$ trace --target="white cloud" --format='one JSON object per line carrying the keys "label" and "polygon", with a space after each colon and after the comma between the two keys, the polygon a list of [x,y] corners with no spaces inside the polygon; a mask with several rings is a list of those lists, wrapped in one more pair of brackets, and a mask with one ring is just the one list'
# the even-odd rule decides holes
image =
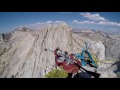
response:
{"label": "white cloud", "polygon": [[81,13],[79,14],[86,18],[90,20],[97,21],[107,21],[107,18],[106,20],[103,16],[102,18],[99,14],[92,14],[88,12],[86,13]]}
{"label": "white cloud", "polygon": [[107,25],[114,26],[118,26],[119,28],[120,24],[120,23],[108,21],[109,22],[101,22],[103,21],[97,23],[100,25]]}
{"label": "white cloud", "polygon": [[53,21],[48,21],[45,23],[49,24],[54,22]]}
{"label": "white cloud", "polygon": [[86,21],[88,20],[84,21],[73,20],[73,23],[80,24],[96,24],[96,22],[92,21]]}
{"label": "white cloud", "polygon": [[[18,26],[21,27],[27,27],[34,30],[34,29],[37,30],[35,29],[40,29],[44,27],[45,25],[50,24],[56,24],[63,23],[65,21],[61,21],[57,20],[59,21],[52,21],[40,22],[35,23],[31,24],[24,25],[22,26]],[[16,26],[16,28],[17,28],[17,27]]]}
{"label": "white cloud", "polygon": [[93,14],[86,12],[88,13],[81,13],[79,14],[86,18],[89,20],[83,21],[73,20],[73,23],[80,24],[94,24],[101,25],[114,26],[120,27],[120,23],[116,22],[114,22],[110,21],[103,17],[102,17],[98,14]]}
{"label": "white cloud", "polygon": [[55,21],[55,23],[60,23],[64,21],[62,21]]}
{"label": "white cloud", "polygon": [[54,23],[53,24],[63,23],[65,21],[46,21],[47,25],[48,24]]}
{"label": "white cloud", "polygon": [[120,23],[114,22],[108,22],[108,25],[119,26],[120,26]]}
{"label": "white cloud", "polygon": [[73,23],[79,23],[79,21],[77,20],[73,20]]}
{"label": "white cloud", "polygon": [[45,24],[45,22],[39,22],[35,23],[26,25],[24,26],[31,26],[38,25]]}
{"label": "white cloud", "polygon": [[63,21],[48,21],[44,22],[39,22],[32,24],[28,24],[31,25],[35,25],[48,24],[53,24],[51,23],[55,24],[65,22]]}
{"label": "white cloud", "polygon": [[109,22],[102,21],[98,22],[92,21],[83,21],[73,20],[73,23],[76,24],[91,24],[104,25],[112,26],[116,26],[120,27],[120,23],[115,22],[111,22],[107,21]]}

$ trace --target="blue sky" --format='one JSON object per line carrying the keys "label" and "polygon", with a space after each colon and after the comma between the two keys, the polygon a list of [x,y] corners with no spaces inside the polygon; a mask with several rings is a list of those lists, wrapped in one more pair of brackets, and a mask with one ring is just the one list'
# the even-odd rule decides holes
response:
{"label": "blue sky", "polygon": [[30,25],[33,24],[44,23],[48,22],[49,23],[59,21],[63,21],[67,23],[69,25],[74,28],[87,28],[91,29],[106,30],[120,30],[120,12],[0,12],[0,33],[12,31],[14,29],[20,26]]}

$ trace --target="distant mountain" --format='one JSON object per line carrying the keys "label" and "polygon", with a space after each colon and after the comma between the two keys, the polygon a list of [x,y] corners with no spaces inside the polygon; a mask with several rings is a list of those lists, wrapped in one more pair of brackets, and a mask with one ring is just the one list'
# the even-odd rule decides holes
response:
{"label": "distant mountain", "polygon": [[102,41],[102,42],[105,46],[105,55],[106,59],[120,59],[120,35],[114,34],[109,34],[105,32],[94,30],[79,30],[75,31],[75,30],[72,32],[76,33],[76,34],[86,38],[88,38],[95,41]]}
{"label": "distant mountain", "polygon": [[100,31],[104,33],[113,35],[114,34],[120,35],[120,30],[113,30],[115,29],[111,30],[101,30],[89,29],[83,29],[77,28],[73,28],[73,32],[78,32],[87,30],[85,31],[91,31],[95,32]]}

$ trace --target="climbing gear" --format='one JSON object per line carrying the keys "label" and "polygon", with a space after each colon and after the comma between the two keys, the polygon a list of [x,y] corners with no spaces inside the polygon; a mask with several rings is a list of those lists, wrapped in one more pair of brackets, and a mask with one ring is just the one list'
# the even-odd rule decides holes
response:
{"label": "climbing gear", "polygon": [[[77,61],[77,63],[75,62],[72,63],[74,64],[68,64],[66,67],[66,62],[62,61],[64,62],[58,62],[57,59],[58,59],[57,56],[55,56],[55,61],[57,66],[63,66],[63,69],[67,71],[69,73],[76,73],[77,72],[81,69],[82,69],[86,72],[92,76],[96,77],[94,78],[99,78],[100,74],[93,72],[87,70],[80,66],[82,65],[78,63],[80,63],[80,61]],[[56,55],[55,53],[56,52],[48,49],[45,49],[45,51],[49,51],[54,52],[55,55]],[[69,61],[70,60],[74,61],[73,58],[69,57]],[[74,56],[74,55],[73,54],[73,56]],[[83,59],[84,59],[84,58],[83,57]]]}
{"label": "climbing gear", "polygon": [[[85,42],[85,50],[83,47],[81,55],[79,54],[74,54],[74,55],[77,59],[81,60],[82,66],[87,66],[85,65],[90,64],[96,68],[98,68],[98,66],[93,59],[92,56],[88,50],[88,45],[86,44],[89,44]],[[89,57],[89,62],[90,60],[89,64],[87,61]],[[86,57],[85,55],[86,53],[88,57]]]}
{"label": "climbing gear", "polygon": [[[109,64],[117,62],[118,60],[95,60],[95,62],[99,62],[105,64]],[[119,60],[119,61],[120,61],[120,60]]]}

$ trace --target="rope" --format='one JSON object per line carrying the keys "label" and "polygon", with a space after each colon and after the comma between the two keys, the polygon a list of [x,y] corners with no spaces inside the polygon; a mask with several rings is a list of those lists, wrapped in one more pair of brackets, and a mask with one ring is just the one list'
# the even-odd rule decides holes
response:
{"label": "rope", "polygon": [[[109,64],[114,63],[118,61],[120,61],[120,60],[116,60],[110,61],[112,60],[108,60],[104,61],[106,60],[102,61],[100,60],[95,60],[95,62],[101,62],[99,63]],[[107,63],[108,62],[110,63]]]}

